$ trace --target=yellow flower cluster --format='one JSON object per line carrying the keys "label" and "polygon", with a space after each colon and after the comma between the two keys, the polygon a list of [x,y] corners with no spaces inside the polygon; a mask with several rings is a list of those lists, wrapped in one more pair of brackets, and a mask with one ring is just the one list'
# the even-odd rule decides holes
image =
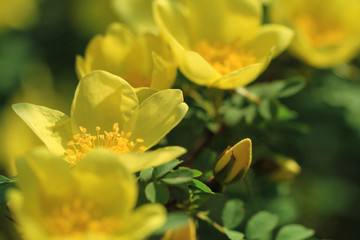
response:
{"label": "yellow flower cluster", "polygon": [[[285,17],[292,20],[288,27],[276,24],[263,24],[263,6],[260,0],[112,0],[112,5],[125,24],[115,22],[109,25],[104,35],[96,35],[89,43],[83,56],[77,56],[75,69],[79,80],[69,114],[46,107],[27,103],[13,104],[13,110],[32,130],[47,148],[37,148],[17,162],[18,181],[19,189],[8,191],[9,206],[21,226],[20,231],[24,238],[32,240],[53,239],[99,239],[134,240],[146,238],[166,222],[166,208],[159,204],[143,204],[135,209],[139,189],[135,173],[167,163],[183,155],[187,150],[179,146],[168,146],[152,150],[185,116],[188,110],[181,89],[172,89],[179,69],[186,78],[199,85],[226,90],[242,87],[254,81],[267,68],[271,61],[289,46],[295,31],[294,53],[317,66],[328,66],[336,62],[327,58],[328,54],[337,54],[339,61],[345,61],[352,50],[347,43],[345,48],[339,46],[345,42],[354,43],[355,28],[342,28],[346,23],[333,24],[326,20],[331,14],[318,15],[316,11],[300,12],[305,4],[300,4],[296,11],[283,11],[290,15],[279,18],[278,8],[290,9],[291,5],[279,0],[272,1],[274,22],[286,24]],[[214,177],[222,184],[228,184],[244,176],[252,162],[252,141],[246,138],[225,151],[214,167]],[[163,239],[196,239],[196,225],[190,219],[186,227],[167,232]],[[133,9],[142,6],[139,12]]]}

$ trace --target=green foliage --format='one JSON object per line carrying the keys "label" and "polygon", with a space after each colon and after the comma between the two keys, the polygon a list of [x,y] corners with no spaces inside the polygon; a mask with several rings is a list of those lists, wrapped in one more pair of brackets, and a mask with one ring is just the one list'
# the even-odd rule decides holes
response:
{"label": "green foliage", "polygon": [[260,211],[250,218],[250,219],[247,224],[246,229],[246,235],[247,239],[262,239],[268,235],[277,226],[278,222],[278,217],[275,215],[271,213],[264,211]]}
{"label": "green foliage", "polygon": [[276,237],[276,240],[303,240],[308,238],[314,235],[314,230],[310,229],[307,228],[301,225],[295,224],[290,224],[292,225],[287,225],[281,228]]}
{"label": "green foliage", "polygon": [[145,194],[147,198],[150,202],[156,202],[160,203],[165,204],[168,202],[169,198],[169,192],[167,187],[166,184],[165,184],[161,182],[150,182],[145,188]]}
{"label": "green foliage", "polygon": [[244,234],[240,232],[233,230],[229,230],[231,229],[224,228],[226,236],[231,240],[242,240],[244,236]]}
{"label": "green foliage", "polygon": [[222,221],[225,227],[229,229],[232,229],[236,227],[241,223],[244,218],[245,213],[243,201],[237,199],[233,199],[226,202],[225,206],[222,213]]}
{"label": "green foliage", "polygon": [[168,214],[167,219],[165,225],[156,231],[155,234],[160,235],[166,232],[167,230],[181,227],[187,224],[189,217],[188,215],[182,213],[178,213],[174,212]]}
{"label": "green foliage", "polygon": [[4,204],[6,203],[6,199],[5,197],[6,191],[10,188],[15,187],[15,183],[16,183],[15,177],[13,178],[8,178],[4,176],[0,175],[0,204]]}

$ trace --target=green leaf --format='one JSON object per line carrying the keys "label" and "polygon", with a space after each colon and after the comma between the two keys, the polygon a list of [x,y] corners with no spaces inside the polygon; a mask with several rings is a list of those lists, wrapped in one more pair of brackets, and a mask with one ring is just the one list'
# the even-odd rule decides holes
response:
{"label": "green leaf", "polygon": [[283,87],[281,91],[278,95],[279,98],[289,97],[295,94],[304,88],[305,85],[304,80],[302,77],[294,77],[285,81],[286,85]]}
{"label": "green leaf", "polygon": [[224,229],[225,233],[230,240],[242,240],[244,238],[244,234],[240,232],[228,229],[225,227]]}
{"label": "green leaf", "polygon": [[225,227],[229,229],[233,229],[234,228],[240,224],[244,218],[244,205],[243,201],[237,199],[233,199],[226,202],[225,206],[222,213],[222,221]]}
{"label": "green leaf", "polygon": [[281,228],[276,237],[276,240],[303,240],[308,238],[314,235],[314,231],[313,229],[309,229],[301,225],[297,224],[290,224],[292,225],[287,225]]}
{"label": "green leaf", "polygon": [[265,211],[261,211],[252,216],[251,218],[248,222],[246,228],[246,235],[247,239],[257,239],[261,238],[265,236],[275,228],[278,223],[279,220],[277,216],[271,213]]}
{"label": "green leaf", "polygon": [[172,170],[182,162],[176,159],[172,161],[154,168],[153,174],[153,178],[156,179],[160,178],[166,174],[170,171]]}
{"label": "green leaf", "polygon": [[5,197],[6,191],[10,188],[15,187],[15,182],[16,182],[15,178],[8,178],[4,176],[0,175],[0,204],[3,204],[7,202]]}
{"label": "green leaf", "polygon": [[192,179],[192,184],[199,189],[206,193],[210,193],[213,194],[212,190],[205,184],[202,182],[196,179]]}
{"label": "green leaf", "polygon": [[191,170],[186,169],[182,168],[184,169],[173,170],[175,171],[171,172],[164,177],[164,178],[160,180],[166,183],[173,185],[185,183],[191,181],[193,177],[193,174]]}
{"label": "green leaf", "polygon": [[146,197],[149,201],[153,203],[155,202],[163,204],[165,204],[168,202],[169,198],[169,191],[167,187],[164,183],[160,182],[155,182],[157,183],[151,182],[145,188],[145,193]]}
{"label": "green leaf", "polygon": [[[189,169],[192,171],[193,175],[194,178],[202,176],[203,173],[200,171],[196,169]],[[181,168],[183,168],[182,166]]]}
{"label": "green leaf", "polygon": [[263,100],[259,107],[259,113],[264,119],[269,120],[270,120],[276,117],[278,109],[278,106],[275,100],[273,99],[267,99]]}
{"label": "green leaf", "polygon": [[160,235],[164,233],[168,230],[181,227],[186,225],[188,222],[189,216],[185,214],[181,213],[168,213],[167,220],[164,226],[159,229],[155,232],[155,234]]}
{"label": "green leaf", "polygon": [[143,183],[150,181],[152,177],[154,168],[147,168],[149,169],[145,169],[140,172],[140,176],[139,177],[141,182],[145,182]]}
{"label": "green leaf", "polygon": [[254,120],[256,116],[257,110],[256,112],[257,108],[257,105],[256,104],[252,104],[242,110],[244,110],[245,120],[245,121],[247,124],[251,124]]}

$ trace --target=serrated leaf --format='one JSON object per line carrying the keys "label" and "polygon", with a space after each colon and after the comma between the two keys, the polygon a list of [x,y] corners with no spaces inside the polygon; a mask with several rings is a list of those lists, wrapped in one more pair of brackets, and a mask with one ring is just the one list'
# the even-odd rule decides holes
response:
{"label": "serrated leaf", "polygon": [[241,223],[244,218],[244,205],[243,201],[237,199],[233,199],[226,202],[222,214],[222,221],[225,227],[229,229],[232,229],[236,227]]}
{"label": "serrated leaf", "polygon": [[165,233],[168,230],[181,227],[186,225],[188,222],[189,216],[185,214],[181,213],[168,213],[167,220],[164,226],[159,229],[154,233],[158,235]]}
{"label": "serrated leaf", "polygon": [[185,183],[191,181],[193,177],[193,172],[187,169],[178,169],[168,174],[162,179],[160,180],[168,184],[170,184],[172,185]]}
{"label": "serrated leaf", "polygon": [[297,224],[290,224],[292,225],[287,225],[281,228],[276,237],[276,240],[303,240],[308,238],[314,235],[314,231],[313,229],[309,229],[301,225]]}
{"label": "serrated leaf", "polygon": [[213,194],[212,190],[205,184],[202,182],[196,179],[192,179],[192,182],[194,186],[206,193],[210,193]]}
{"label": "serrated leaf", "polygon": [[172,170],[182,162],[176,159],[174,160],[169,162],[165,164],[159,166],[155,168],[154,169],[153,174],[153,178],[156,179],[160,178]]}
{"label": "serrated leaf", "polygon": [[149,201],[153,203],[155,202],[163,204],[167,203],[169,199],[169,191],[167,187],[164,183],[160,182],[155,182],[157,183],[151,182],[145,188],[145,193],[146,197]]}
{"label": "serrated leaf", "polygon": [[251,217],[247,224],[246,229],[246,235],[247,239],[257,239],[261,238],[265,236],[275,228],[279,221],[278,217],[274,214],[264,211],[260,211]]}
{"label": "serrated leaf", "polygon": [[154,168],[147,168],[149,169],[145,169],[140,172],[140,176],[139,177],[141,182],[145,182],[143,183],[150,181],[152,177]]}
{"label": "serrated leaf", "polygon": [[225,227],[224,229],[225,233],[230,240],[242,240],[244,238],[244,234],[240,232],[232,230],[229,229]]}

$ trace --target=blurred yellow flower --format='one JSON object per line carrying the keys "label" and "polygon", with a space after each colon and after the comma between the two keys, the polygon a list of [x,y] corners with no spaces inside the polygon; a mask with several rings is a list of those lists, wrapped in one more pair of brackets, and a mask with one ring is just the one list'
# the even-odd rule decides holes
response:
{"label": "blurred yellow flower", "polygon": [[270,6],[270,17],[273,22],[284,24],[294,29],[295,36],[290,49],[293,54],[300,59],[313,66],[320,68],[329,68],[341,63],[349,61],[359,53],[360,41],[360,26],[356,20],[360,14],[360,2],[357,0],[349,0],[345,1],[339,0],[330,0],[325,2],[320,0],[273,0]]}
{"label": "blurred yellow flower", "polygon": [[154,18],[160,29],[169,42],[180,69],[185,76],[197,84],[222,89],[231,89],[248,84],[256,79],[267,67],[271,59],[287,48],[292,38],[293,33],[291,29],[283,26],[274,24],[262,25],[262,10],[261,1],[255,0],[199,0],[195,1],[189,0],[155,0],[154,5]]}
{"label": "blurred yellow flower", "polygon": [[152,89],[144,88],[137,92],[123,79],[107,72],[101,71],[94,71],[87,75],[80,81],[75,93],[71,110],[71,118],[62,112],[44,107],[26,103],[14,104],[13,109],[28,125],[53,153],[63,156],[65,160],[74,165],[86,154],[97,148],[105,148],[118,154],[119,159],[132,171],[138,171],[150,167],[159,165],[169,161],[185,153],[185,149],[177,146],[167,147],[142,153],[156,144],[175,126],[179,123],[188,110],[188,106],[184,103],[181,90],[169,89],[156,92]]}
{"label": "blurred yellow flower", "polygon": [[153,0],[111,0],[115,14],[117,15],[120,20],[126,24],[138,34],[147,33],[151,33],[156,34],[158,33],[158,29],[154,21],[152,13],[152,6]]}
{"label": "blurred yellow flower", "polygon": [[161,204],[146,204],[134,209],[137,201],[138,189],[135,177],[118,160],[116,155],[106,150],[98,149],[88,154],[83,161],[71,168],[59,157],[51,153],[46,149],[40,148],[33,151],[24,159],[19,159],[17,163],[19,190],[12,189],[7,192],[10,208],[20,226],[20,231],[24,238],[30,240],[81,239],[93,240],[97,239],[135,240],[144,239],[166,222],[166,210]]}
{"label": "blurred yellow flower", "polygon": [[38,13],[37,4],[37,0],[10,0],[12,1],[4,0],[0,0],[0,32],[8,28],[23,29],[29,26],[34,23],[37,17],[37,11]]}
{"label": "blurred yellow flower", "polygon": [[77,56],[76,63],[76,70],[79,78],[94,70],[104,70],[119,76],[127,80],[134,88],[145,87],[150,87],[156,89],[164,89],[171,88],[176,77],[177,71],[177,67],[172,58],[172,55],[168,46],[161,37],[149,33],[137,36],[124,26],[119,23],[112,23],[109,27],[105,36],[98,35],[93,38],[86,49],[85,57]]}
{"label": "blurred yellow flower", "polygon": [[182,227],[169,230],[165,233],[161,240],[196,240],[196,228],[195,223],[193,219],[189,219],[186,225]]}
{"label": "blurred yellow flower", "polygon": [[244,176],[249,168],[251,164],[252,158],[252,144],[251,139],[247,138],[242,140],[232,147],[228,147],[220,157],[216,164],[214,168],[214,174],[216,179],[225,184],[229,183],[235,180]]}
{"label": "blurred yellow flower", "polygon": [[59,92],[55,92],[50,71],[46,64],[39,62],[33,62],[20,74],[21,84],[20,88],[9,100],[4,107],[1,115],[0,134],[5,140],[0,146],[0,164],[5,168],[8,175],[11,176],[16,176],[15,159],[18,157],[23,155],[35,146],[44,145],[37,137],[19,117],[15,113],[10,106],[17,102],[31,101],[37,104],[46,104],[49,106],[57,106],[65,109],[65,106],[69,104]]}

